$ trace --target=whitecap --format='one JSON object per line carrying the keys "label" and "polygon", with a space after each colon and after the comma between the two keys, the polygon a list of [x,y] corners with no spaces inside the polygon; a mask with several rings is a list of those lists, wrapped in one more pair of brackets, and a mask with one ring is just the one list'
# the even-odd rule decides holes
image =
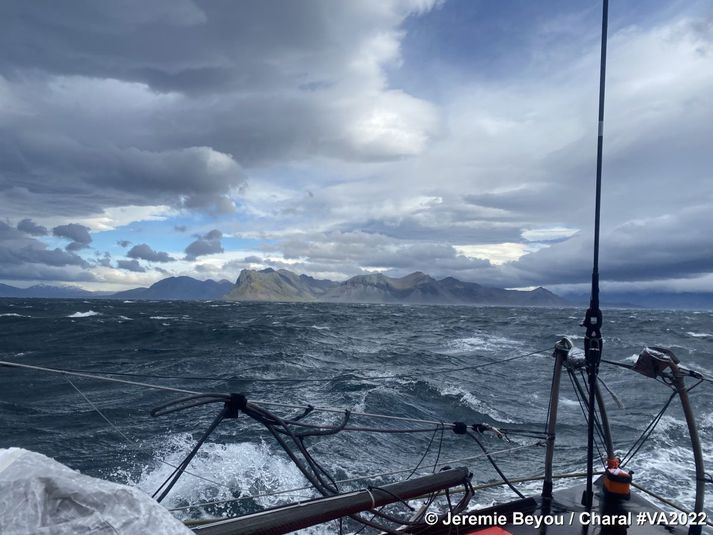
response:
{"label": "whitecap", "polygon": [[159,316],[150,316],[150,319],[157,320],[167,320],[174,319],[173,317]]}
{"label": "whitecap", "polygon": [[0,313],[0,317],[26,317],[24,318],[30,317],[30,316],[14,313],[2,313],[1,315]]}
{"label": "whitecap", "polygon": [[688,331],[690,332],[686,332],[686,334],[692,337],[697,338],[709,338],[709,337],[713,338],[713,334],[709,333],[700,333],[692,332]]}
{"label": "whitecap", "polygon": [[487,415],[500,422],[509,423],[517,423],[501,412],[491,407],[486,403],[478,398],[470,392],[465,390],[460,387],[451,385],[444,388],[440,393],[445,396],[447,395],[451,395],[459,398],[460,403],[482,414]]}
{"label": "whitecap", "polygon": [[489,351],[506,350],[514,346],[522,346],[522,343],[505,337],[491,335],[476,336],[454,339],[448,343],[448,352],[454,352],[458,353],[462,352],[483,351]]}
{"label": "whitecap", "polygon": [[[263,442],[258,444],[245,442],[225,444],[207,442],[192,461],[188,472],[199,474],[206,479],[195,478],[188,473],[181,477],[166,498],[164,504],[170,507],[178,507],[186,504],[233,499],[237,495],[252,496],[305,486],[307,482],[294,464],[287,459],[273,454],[267,444]],[[126,473],[116,473],[117,477],[149,493],[154,492],[174,470],[172,466],[177,466],[194,445],[194,439],[189,433],[172,436],[161,442],[150,464],[143,467],[137,478],[132,478]],[[314,491],[305,490],[297,492],[254,499],[260,506],[267,507],[315,496]],[[218,511],[228,511],[231,504],[216,507]]]}
{"label": "whitecap", "polygon": [[123,315],[119,315],[118,318],[119,320],[124,321],[132,321],[133,319],[129,317]]}
{"label": "whitecap", "polygon": [[82,318],[96,316],[101,314],[97,312],[92,310],[88,310],[90,311],[82,312],[76,312],[66,317],[71,318]]}
{"label": "whitecap", "polygon": [[328,326],[312,325],[311,328],[318,330],[330,330],[330,327]]}

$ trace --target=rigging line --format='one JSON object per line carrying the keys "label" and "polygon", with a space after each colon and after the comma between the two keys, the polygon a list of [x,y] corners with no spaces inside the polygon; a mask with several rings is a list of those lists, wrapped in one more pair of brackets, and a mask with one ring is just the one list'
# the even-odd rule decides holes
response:
{"label": "rigging line", "polygon": [[105,415],[71,380],[69,377],[65,376],[65,380],[72,386],[75,391],[81,395],[88,404],[92,407],[94,411],[102,417],[105,421],[111,427],[128,443],[133,444],[134,442]]}
{"label": "rigging line", "polygon": [[72,376],[82,377],[110,382],[133,385],[158,390],[198,395],[203,394],[202,392],[146,383],[113,378],[82,372],[73,372],[58,368],[53,368],[17,363],[18,362],[4,361],[0,360],[0,366],[4,366],[27,369]]}
{"label": "rigging line", "polygon": [[[691,511],[676,503],[663,497],[644,487],[632,481],[631,485],[641,491],[649,495],[663,503],[682,512],[686,513],[690,513]],[[713,526],[713,522],[705,518],[705,523],[709,526]]]}
{"label": "rigging line", "polygon": [[[343,414],[345,410],[331,407],[312,406],[307,404],[294,404],[279,402],[274,402],[262,400],[251,400],[250,403],[257,406],[262,405],[272,406],[284,408],[299,409],[303,410],[311,406],[314,412],[323,412],[339,414]],[[444,423],[440,421],[397,416],[362,412],[351,412],[351,416],[370,418],[378,418],[399,421],[436,425],[443,425],[449,428],[453,428],[455,424]]]}
{"label": "rigging line", "polygon": [[[315,490],[312,485],[261,494],[240,496],[235,498],[224,500],[205,502],[169,509],[171,511],[179,511],[203,507],[209,505],[218,505],[250,499],[256,499],[266,497],[270,497],[308,490]],[[339,480],[335,480],[337,484],[351,483],[368,480],[410,472],[413,467],[403,469]],[[435,466],[445,466],[479,459],[485,457],[485,454],[477,455],[440,462]],[[540,445],[542,443],[535,443],[489,452],[491,456],[508,453]],[[416,473],[431,473],[425,468]]]}
{"label": "rigging line", "polygon": [[535,355],[551,351],[551,348],[545,348],[528,353],[514,356],[512,357],[478,365],[468,366],[443,370],[434,370],[433,373],[440,373],[445,374],[468,370],[476,370],[499,364],[505,363],[510,361]]}
{"label": "rigging line", "polygon": [[677,393],[673,392],[670,396],[659,412],[653,418],[638,438],[634,442],[622,459],[620,466],[623,466],[630,461],[634,457],[649,438],[653,432],[674,398],[676,397]]}
{"label": "rigging line", "polygon": [[[707,382],[713,383],[713,379],[705,376],[699,372],[694,370],[679,366],[679,369],[687,375],[696,379]],[[601,362],[611,365],[624,368],[630,370],[634,370],[635,366],[625,363],[602,359]]]}
{"label": "rigging line", "polygon": [[[241,411],[264,424],[293,462],[319,493],[326,497],[335,495],[339,493],[339,487],[334,479],[312,456],[307,450],[300,435],[295,434],[286,422],[279,417],[264,409],[248,403]],[[271,422],[277,422],[290,437],[304,459],[308,463],[310,470],[299,460],[296,454],[276,431],[276,426]],[[354,514],[349,517],[360,523],[364,523],[382,531],[398,535],[398,533],[386,526],[368,521]],[[371,511],[384,519],[402,525],[406,523],[403,519],[397,518],[373,510]],[[327,479],[331,487],[325,482],[322,476]],[[345,424],[349,413],[345,412]]]}
{"label": "rigging line", "polygon": [[[274,378],[226,376],[189,376],[158,374],[148,374],[132,372],[123,372],[101,371],[97,374],[144,378],[201,381],[237,381],[274,383],[281,382],[288,383],[311,382],[330,382],[346,378],[338,375],[324,378]],[[471,366],[430,370],[429,373],[435,374],[447,374],[460,371],[483,368],[549,351],[548,348],[529,353]],[[395,379],[407,377],[420,377],[417,373],[401,374],[393,374],[378,376],[370,376],[353,373],[355,369],[351,368],[346,370],[340,370],[340,373],[354,375],[357,379],[366,380],[376,380]],[[68,368],[63,368],[65,372],[82,373],[96,373],[88,370]]]}
{"label": "rigging line", "polygon": [[229,409],[226,405],[203,434],[188,454],[152,495],[159,503],[165,498],[184,472],[203,444],[224,418],[228,415]]}
{"label": "rigging line", "polygon": [[[69,383],[84,399],[128,444],[138,444],[139,441],[128,436],[117,426],[83,393],[66,375],[65,378]],[[229,489],[231,488],[227,485],[194,473],[184,469],[184,473],[185,473],[194,477],[215,485]],[[177,469],[177,466],[164,460],[158,459],[158,462],[172,468]]]}
{"label": "rigging line", "polygon": [[467,434],[474,440],[486,456],[490,463],[498,474],[511,490],[516,494],[522,499],[526,498],[509,480],[498,466],[483,444],[477,437],[474,433],[468,432]]}
{"label": "rigging line", "polygon": [[[576,377],[571,370],[568,370],[568,375],[572,384],[573,389],[579,405],[585,420],[588,424],[589,419],[581,397],[579,390],[581,387],[578,382],[575,385]],[[596,447],[600,457],[603,462],[603,457],[601,451],[599,447],[599,443],[595,441],[594,443]],[[600,437],[601,439],[601,433],[599,433]]]}
{"label": "rigging line", "polygon": [[[208,393],[140,382],[119,379],[83,372],[74,372],[59,368],[52,368],[0,360],[0,366],[5,366],[65,375],[82,377],[104,381],[143,387],[157,390],[196,395],[208,395]],[[358,416],[368,418],[377,418],[400,421],[436,425],[443,425],[452,429],[454,424],[445,424],[441,421],[362,412],[351,412],[351,416]],[[311,405],[303,404],[293,404],[260,400],[252,400],[253,405],[263,405],[287,408],[307,409]],[[345,410],[329,407],[321,407],[313,406],[314,411],[343,414]],[[538,353],[534,352],[529,354],[517,356],[520,358]],[[220,395],[228,395],[226,392]],[[488,365],[497,363],[489,363]]]}
{"label": "rigging line", "polygon": [[[604,429],[601,423],[601,420],[599,416],[597,410],[593,414],[597,432],[603,449],[606,442],[604,434]],[[589,396],[589,385],[585,379],[586,379],[584,371],[580,369],[580,374],[582,377],[582,381],[586,388],[587,395]]]}
{"label": "rigging line", "polygon": [[[408,475],[405,479],[408,480],[416,473],[426,458],[434,442],[436,435],[439,430],[443,430],[443,426],[435,428],[433,433],[427,446],[424,452],[416,465],[413,469]],[[354,535],[357,535],[367,528],[367,524],[365,524],[354,533]],[[369,520],[372,521],[377,516],[373,513]],[[382,511],[385,507],[384,505],[377,510]]]}

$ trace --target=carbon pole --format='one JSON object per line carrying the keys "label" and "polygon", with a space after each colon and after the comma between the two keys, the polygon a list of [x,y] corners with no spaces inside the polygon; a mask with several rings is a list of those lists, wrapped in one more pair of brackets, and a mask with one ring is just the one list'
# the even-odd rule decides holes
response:
{"label": "carbon pole", "polygon": [[584,325],[586,329],[584,344],[589,387],[588,410],[589,414],[587,440],[587,483],[582,499],[582,503],[586,508],[591,508],[593,497],[594,425],[595,399],[596,395],[598,370],[601,358],[602,342],[601,334],[602,314],[599,301],[599,249],[601,202],[601,190],[605,89],[608,12],[608,0],[603,0],[602,11],[602,21],[599,98],[597,152],[596,185],[592,283],[590,304],[585,316]]}

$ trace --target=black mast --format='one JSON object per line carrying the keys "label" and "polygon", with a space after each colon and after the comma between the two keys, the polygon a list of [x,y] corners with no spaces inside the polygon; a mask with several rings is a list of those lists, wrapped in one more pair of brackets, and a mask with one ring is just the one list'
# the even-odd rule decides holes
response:
{"label": "black mast", "polygon": [[599,300],[599,246],[601,203],[601,188],[604,112],[607,35],[608,11],[608,0],[603,0],[600,71],[597,153],[595,210],[593,261],[592,283],[590,304],[583,325],[587,328],[584,342],[589,389],[588,412],[587,459],[587,485],[581,502],[587,507],[591,507],[593,496],[592,486],[593,482],[595,403],[595,396],[599,364],[601,359],[602,343],[601,332],[602,316]]}

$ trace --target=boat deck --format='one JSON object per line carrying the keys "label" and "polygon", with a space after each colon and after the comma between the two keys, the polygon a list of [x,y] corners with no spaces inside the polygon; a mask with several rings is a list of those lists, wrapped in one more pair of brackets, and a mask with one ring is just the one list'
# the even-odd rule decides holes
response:
{"label": "boat deck", "polygon": [[[609,500],[604,500],[601,487],[597,484],[592,508],[590,512],[580,503],[584,486],[578,486],[554,492],[553,500],[544,500],[539,497],[515,501],[485,509],[470,512],[462,515],[459,525],[442,523],[419,533],[426,535],[438,535],[471,533],[482,535],[560,535],[578,533],[597,535],[648,535],[665,534],[684,535],[689,532],[686,525],[658,523],[654,515],[659,515],[663,512],[653,504],[633,492],[629,500],[617,500],[614,504]],[[557,523],[547,525],[537,524],[538,519]],[[478,522],[475,528],[467,521],[471,517]],[[665,513],[667,521],[671,519],[671,513]]]}

